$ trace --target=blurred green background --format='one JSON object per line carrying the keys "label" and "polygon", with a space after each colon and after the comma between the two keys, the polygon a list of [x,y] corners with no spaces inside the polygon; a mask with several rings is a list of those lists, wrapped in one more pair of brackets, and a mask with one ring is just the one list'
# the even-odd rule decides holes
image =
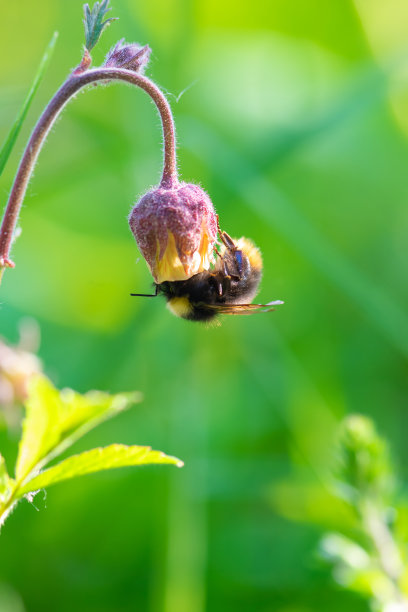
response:
{"label": "blurred green background", "polygon": [[[146,395],[144,403],[88,435],[75,449],[116,442],[147,444],[184,459],[183,470],[161,467],[123,470],[92,476],[52,488],[46,500],[37,495],[34,507],[22,502],[3,528],[0,540],[0,611],[261,612],[369,611],[367,601],[339,587],[316,552],[323,530],[347,521],[324,487],[337,423],[346,413],[358,411],[373,416],[381,433],[390,440],[402,476],[408,478],[407,416],[408,274],[408,5],[402,0],[279,0],[244,2],[221,0],[115,0],[113,14],[121,19],[109,27],[93,55],[96,66],[119,38],[151,45],[153,52],[148,74],[168,93],[177,124],[180,173],[185,180],[200,183],[211,195],[224,229],[234,236],[249,235],[262,250],[265,269],[259,300],[286,300],[277,313],[223,319],[222,326],[209,329],[171,317],[162,300],[131,299],[130,291],[149,292],[151,279],[125,220],[132,203],[161,177],[161,137],[158,117],[146,94],[121,85],[91,89],[71,103],[47,140],[21,213],[22,234],[12,251],[17,269],[6,272],[1,290],[0,334],[17,342],[19,321],[28,316],[38,320],[42,336],[40,352],[47,373],[59,387],[116,391],[139,389]],[[23,0],[2,4],[0,47],[0,140],[6,136],[54,30],[61,32],[56,50],[0,184],[4,204],[24,145],[41,109],[80,58],[83,39],[82,0]],[[1,431],[0,441],[10,469],[15,458],[18,432]]]}

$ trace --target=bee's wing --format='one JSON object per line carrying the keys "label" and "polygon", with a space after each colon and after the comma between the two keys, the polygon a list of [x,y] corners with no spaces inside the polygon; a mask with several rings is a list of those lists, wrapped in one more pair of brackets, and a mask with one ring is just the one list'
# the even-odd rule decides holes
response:
{"label": "bee's wing", "polygon": [[237,315],[246,315],[253,314],[257,312],[267,312],[275,310],[273,306],[282,304],[285,302],[278,300],[264,304],[218,304],[212,307],[220,314]]}

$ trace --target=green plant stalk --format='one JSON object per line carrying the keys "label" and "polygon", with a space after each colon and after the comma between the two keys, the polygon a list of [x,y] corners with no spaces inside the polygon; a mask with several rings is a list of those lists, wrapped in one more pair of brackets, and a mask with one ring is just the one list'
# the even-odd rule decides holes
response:
{"label": "green plant stalk", "polygon": [[51,100],[41,116],[31,136],[24,153],[16,176],[4,215],[0,231],[0,281],[6,267],[15,267],[10,258],[10,251],[19,214],[29,181],[40,151],[53,124],[68,101],[81,89],[93,83],[102,82],[123,81],[141,88],[151,97],[159,112],[162,124],[164,147],[164,160],[162,177],[160,186],[164,188],[171,188],[177,181],[175,132],[174,123],[169,103],[159,88],[147,78],[133,71],[119,68],[101,67],[83,72],[77,69],[69,77]]}
{"label": "green plant stalk", "polygon": [[[40,471],[46,462],[51,460],[57,453],[53,456],[51,453],[40,462],[39,462],[29,471],[21,476],[18,480],[10,479],[12,484],[4,501],[0,505],[0,529],[18,500],[18,492],[20,488],[25,482],[29,480]],[[61,452],[64,450],[61,444]],[[88,429],[92,429],[91,425]]]}
{"label": "green plant stalk", "polygon": [[10,489],[9,494],[5,500],[0,504],[0,530],[8,516],[12,510],[14,505],[17,501],[15,498],[18,491],[19,485],[18,483],[14,483],[13,487]]}
{"label": "green plant stalk", "polygon": [[389,580],[392,586],[394,593],[395,601],[405,606],[404,609],[408,611],[408,601],[401,590],[399,581],[403,570],[403,565],[400,553],[394,538],[379,509],[371,500],[363,500],[358,507],[364,529],[371,540],[378,555],[378,561],[382,571]]}

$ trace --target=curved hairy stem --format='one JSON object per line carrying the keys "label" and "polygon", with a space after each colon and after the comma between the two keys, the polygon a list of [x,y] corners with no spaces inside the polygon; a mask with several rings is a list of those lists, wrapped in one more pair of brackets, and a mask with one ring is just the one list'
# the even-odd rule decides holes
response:
{"label": "curved hairy stem", "polygon": [[147,78],[133,71],[119,68],[103,67],[80,73],[75,71],[59,89],[42,114],[31,136],[24,153],[16,176],[4,215],[0,231],[0,279],[5,267],[13,267],[14,265],[9,256],[13,236],[21,207],[32,172],[45,139],[56,119],[69,100],[81,89],[89,84],[101,81],[123,81],[141,88],[152,98],[159,112],[163,130],[164,152],[164,160],[161,187],[170,188],[177,182],[175,135],[174,123],[169,103],[159,88]]}

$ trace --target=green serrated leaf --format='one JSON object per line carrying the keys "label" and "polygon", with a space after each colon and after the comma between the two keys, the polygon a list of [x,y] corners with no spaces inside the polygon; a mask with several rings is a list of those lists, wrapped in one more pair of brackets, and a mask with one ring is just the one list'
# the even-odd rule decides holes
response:
{"label": "green serrated leaf", "polygon": [[107,447],[93,449],[68,458],[56,465],[44,471],[25,484],[18,492],[19,497],[39,489],[48,487],[59,482],[76,477],[100,471],[129,466],[137,466],[151,464],[172,464],[182,468],[183,462],[176,458],[154,450],[149,447],[137,446],[128,446],[120,444],[114,444]]}
{"label": "green serrated leaf", "polygon": [[20,110],[0,151],[0,177],[3,171],[11,153],[35,94],[44,75],[52,56],[53,51],[58,37],[58,32],[54,32],[42,58],[36,74],[28,94]]}
{"label": "green serrated leaf", "polygon": [[47,455],[47,462],[59,454],[71,445],[79,438],[102,422],[114,416],[132,405],[141,401],[142,395],[136,392],[130,393],[124,393],[113,395],[98,391],[91,391],[82,395],[70,389],[65,389],[60,392],[60,422],[61,440],[58,446],[53,452]]}
{"label": "green serrated leaf", "polygon": [[69,389],[58,391],[44,375],[32,377],[29,387],[29,397],[26,403],[26,417],[23,423],[23,433],[19,448],[16,469],[16,479],[22,483],[33,469],[37,471],[52,459],[56,457],[78,439],[101,422],[117,414],[131,405],[141,400],[141,394],[135,393],[112,395],[106,393],[94,391],[88,393],[83,396]]}
{"label": "green serrated leaf", "polygon": [[59,419],[59,411],[58,407],[59,397],[58,391],[51,384],[45,376],[40,375],[32,378],[29,387],[29,397],[25,404],[26,414],[23,424],[23,431],[19,446],[18,456],[16,466],[16,481],[22,481],[51,448],[57,444],[59,439],[58,423]]}
{"label": "green serrated leaf", "polygon": [[104,16],[112,9],[108,5],[110,0],[104,0],[101,2],[95,2],[91,12],[88,4],[84,4],[84,13],[85,19],[84,19],[86,47],[89,52],[97,43],[103,31],[108,24],[117,18],[110,18],[103,21]]}

